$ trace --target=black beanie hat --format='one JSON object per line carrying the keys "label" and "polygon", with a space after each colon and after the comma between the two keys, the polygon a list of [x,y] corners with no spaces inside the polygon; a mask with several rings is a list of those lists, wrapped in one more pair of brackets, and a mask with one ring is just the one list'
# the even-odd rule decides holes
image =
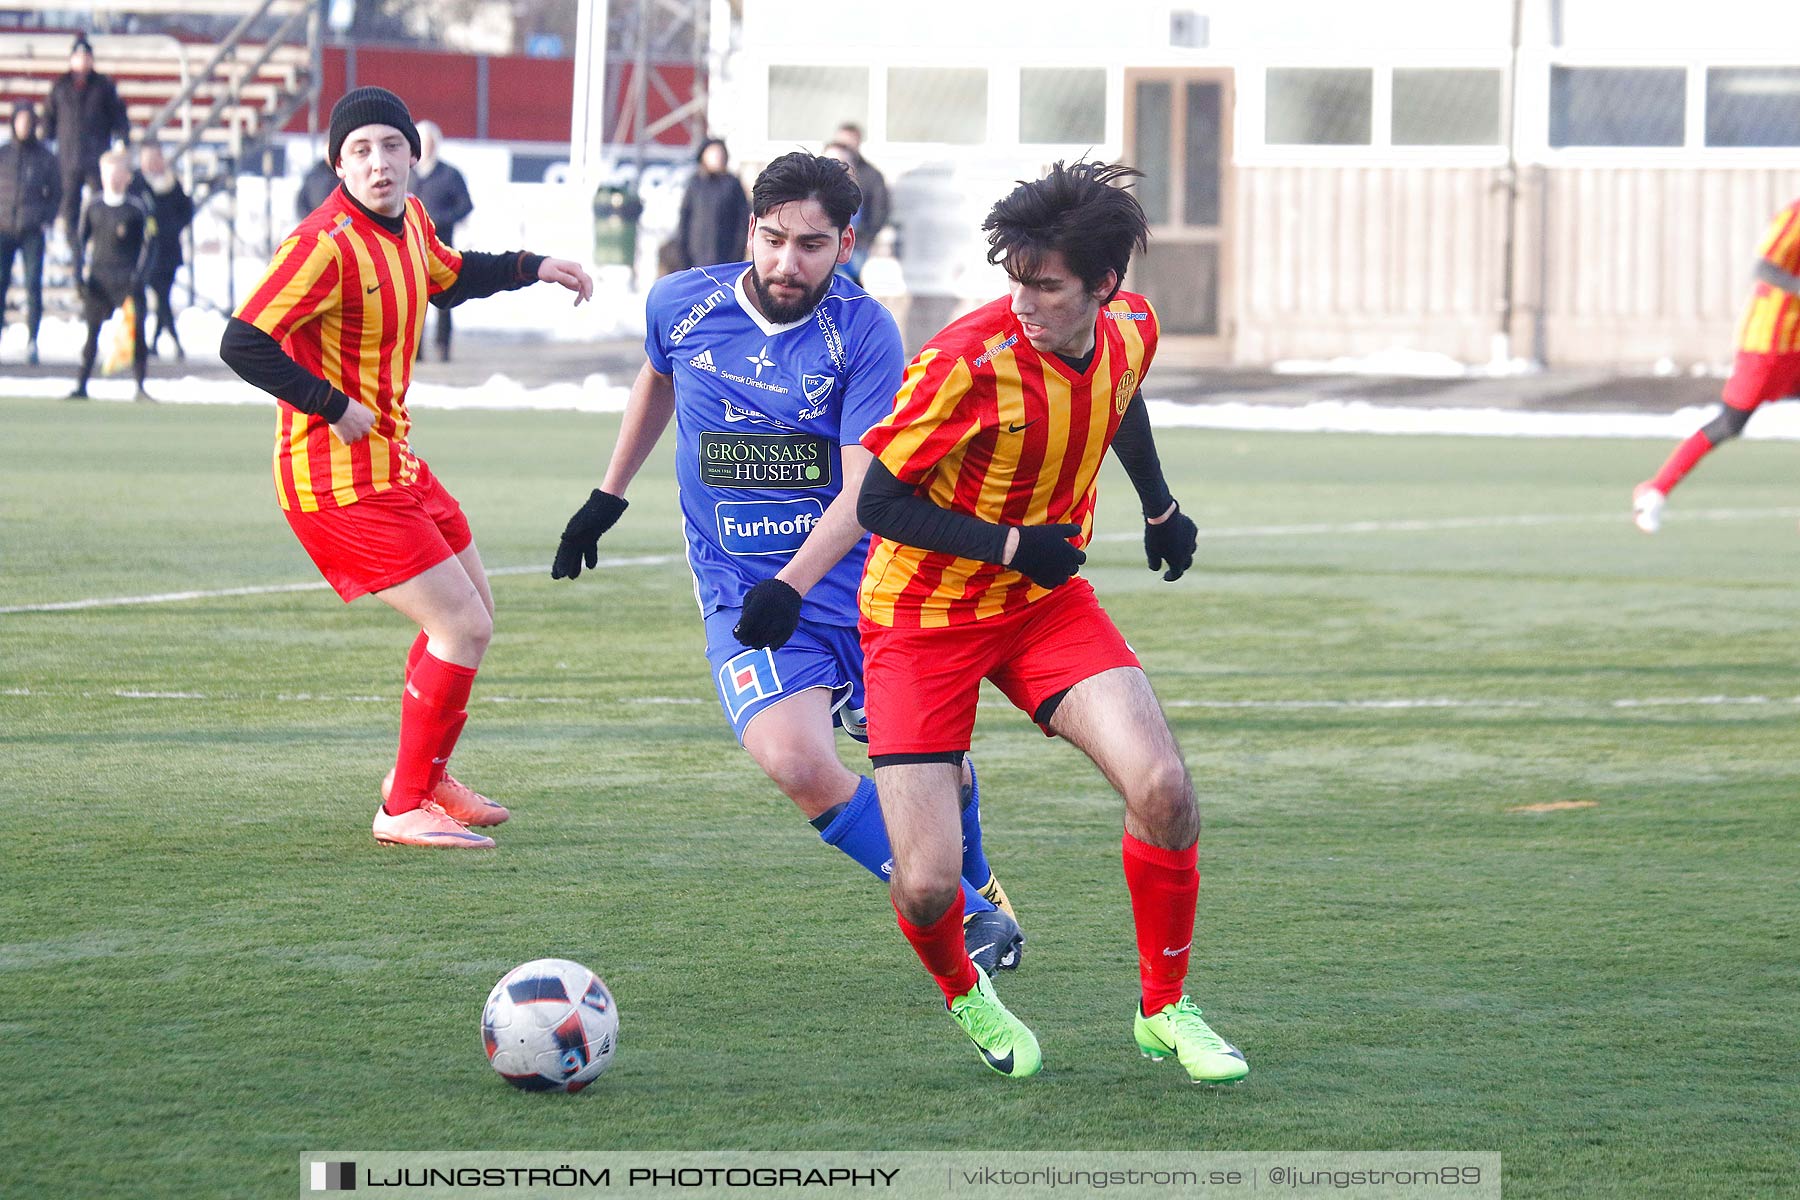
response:
{"label": "black beanie hat", "polygon": [[395,93],[380,87],[368,86],[352,90],[339,99],[332,108],[329,127],[327,161],[333,168],[337,166],[343,143],[354,131],[365,126],[379,124],[397,128],[406,137],[414,158],[422,157],[419,134],[404,102]]}
{"label": "black beanie hat", "polygon": [[93,48],[85,34],[77,33],[69,51],[71,56],[77,52],[84,51],[91,55],[93,54]]}

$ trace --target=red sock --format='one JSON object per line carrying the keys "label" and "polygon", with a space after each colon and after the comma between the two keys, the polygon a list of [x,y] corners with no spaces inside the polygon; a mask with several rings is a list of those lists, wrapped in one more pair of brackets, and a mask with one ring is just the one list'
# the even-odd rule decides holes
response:
{"label": "red sock", "polygon": [[421,657],[425,654],[429,639],[429,635],[422,628],[411,646],[407,658],[405,675],[402,682],[409,680]]}
{"label": "red sock", "polygon": [[1651,482],[1652,487],[1666,495],[1678,484],[1700,459],[1715,446],[1703,429],[1691,435],[1672,453]]}
{"label": "red sock", "polygon": [[432,768],[429,780],[427,794],[432,794],[448,773],[448,761],[468,717],[468,713],[464,711],[455,715],[449,728],[445,730],[445,743],[441,753],[433,756]]}
{"label": "red sock", "polygon": [[943,916],[926,926],[915,925],[897,911],[896,916],[901,930],[944,995],[947,1003],[953,998],[964,995],[977,986],[977,971],[966,951],[962,935],[963,901],[960,889]]}
{"label": "red sock", "polygon": [[1138,944],[1143,1007],[1146,1014],[1153,1014],[1182,998],[1193,938],[1199,879],[1197,867],[1197,843],[1181,850],[1163,849],[1142,841],[1127,832],[1123,836],[1124,871],[1133,909]]}
{"label": "red sock", "polygon": [[396,761],[395,780],[386,805],[388,813],[396,815],[418,807],[429,797],[433,782],[434,759],[446,763],[467,716],[465,709],[477,670],[441,660],[426,651],[412,671],[403,693],[399,749]]}

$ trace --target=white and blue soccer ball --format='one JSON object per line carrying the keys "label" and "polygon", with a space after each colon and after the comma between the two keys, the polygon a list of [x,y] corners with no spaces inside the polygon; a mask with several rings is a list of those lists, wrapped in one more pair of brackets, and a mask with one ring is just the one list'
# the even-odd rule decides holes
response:
{"label": "white and blue soccer ball", "polygon": [[616,1005],[604,982],[588,968],[570,960],[547,958],[526,962],[505,974],[489,994],[481,1017],[481,1034],[488,1059],[495,1070],[513,1086],[530,1091],[578,1092],[608,1070],[617,1046],[619,1020]]}

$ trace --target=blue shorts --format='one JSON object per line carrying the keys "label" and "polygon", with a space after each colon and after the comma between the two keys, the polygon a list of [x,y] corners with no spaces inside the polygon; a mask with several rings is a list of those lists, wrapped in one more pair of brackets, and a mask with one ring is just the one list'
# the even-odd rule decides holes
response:
{"label": "blue shorts", "polygon": [[720,608],[705,618],[707,654],[721,706],[741,744],[747,723],[766,708],[810,688],[823,687],[831,691],[834,723],[860,742],[867,740],[864,710],[863,655],[857,628],[802,620],[792,638],[780,649],[747,648],[731,634],[741,615],[741,608]]}

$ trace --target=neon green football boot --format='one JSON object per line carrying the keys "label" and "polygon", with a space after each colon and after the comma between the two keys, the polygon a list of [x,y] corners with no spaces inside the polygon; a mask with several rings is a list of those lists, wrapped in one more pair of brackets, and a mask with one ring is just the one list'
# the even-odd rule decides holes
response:
{"label": "neon green football boot", "polygon": [[1168,1005],[1155,1015],[1145,1016],[1139,1007],[1134,1023],[1134,1034],[1139,1049],[1145,1057],[1158,1061],[1173,1054],[1187,1071],[1193,1083],[1233,1084],[1247,1076],[1249,1068],[1242,1053],[1216,1033],[1202,1018],[1202,1011],[1189,996],[1183,996],[1179,1002]]}
{"label": "neon green football boot", "polygon": [[1005,1007],[996,994],[986,974],[977,967],[977,984],[971,991],[950,1001],[947,1007],[951,1016],[975,1044],[988,1068],[1008,1077],[1021,1078],[1037,1074],[1042,1064],[1040,1049],[1034,1034]]}

